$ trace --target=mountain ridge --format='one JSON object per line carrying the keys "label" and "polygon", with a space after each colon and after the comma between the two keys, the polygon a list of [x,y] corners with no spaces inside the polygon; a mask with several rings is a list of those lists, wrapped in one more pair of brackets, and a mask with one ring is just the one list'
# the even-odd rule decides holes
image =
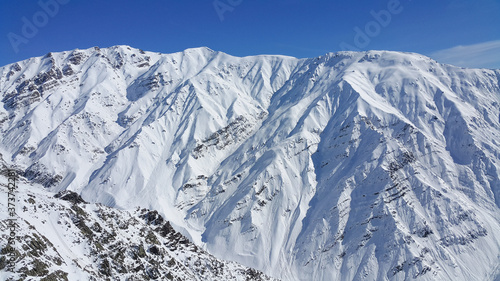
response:
{"label": "mountain ridge", "polygon": [[[0,89],[3,107],[0,113],[2,141],[0,150],[6,161],[23,167],[25,177],[55,192],[67,189],[80,193],[84,199],[126,209],[138,205],[159,211],[183,234],[215,255],[243,263],[285,280],[306,280],[311,275],[317,280],[402,280],[408,277],[453,279],[461,274],[478,280],[492,269],[500,250],[498,237],[500,196],[500,145],[496,140],[500,132],[500,70],[466,69],[440,64],[420,54],[380,51],[331,53],[316,58],[302,59],[280,56],[254,56],[239,58],[205,48],[196,48],[172,54],[150,53],[124,46],[102,49],[95,48],[50,54],[0,68]],[[483,265],[465,266],[469,255],[483,249]],[[457,258],[450,254],[450,248],[459,253]],[[457,260],[454,266],[444,260]]]}
{"label": "mountain ridge", "polygon": [[[2,163],[0,189],[7,193],[6,172],[11,178],[14,174],[16,188],[12,191],[17,199],[18,215],[7,219],[1,212],[0,229],[3,233],[13,232],[17,235],[13,243],[6,243],[7,239],[3,239],[0,245],[0,277],[5,280],[166,280],[275,280],[251,268],[247,268],[232,262],[217,259],[199,248],[173,229],[169,222],[155,211],[138,208],[134,210],[118,210],[99,204],[86,203],[77,193],[69,191],[60,192],[55,195],[38,186],[29,183],[25,178],[17,176],[19,171]],[[14,219],[15,228],[9,219]],[[6,205],[2,203],[2,207],[7,210]],[[13,255],[15,260],[9,261]]]}

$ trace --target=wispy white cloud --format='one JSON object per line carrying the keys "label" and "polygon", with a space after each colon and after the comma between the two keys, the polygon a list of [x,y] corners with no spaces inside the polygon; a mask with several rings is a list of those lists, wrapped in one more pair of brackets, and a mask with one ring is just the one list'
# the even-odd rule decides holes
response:
{"label": "wispy white cloud", "polygon": [[500,40],[495,40],[471,45],[459,46],[437,51],[430,54],[429,56],[439,62],[463,67],[476,68],[493,68],[500,69]]}

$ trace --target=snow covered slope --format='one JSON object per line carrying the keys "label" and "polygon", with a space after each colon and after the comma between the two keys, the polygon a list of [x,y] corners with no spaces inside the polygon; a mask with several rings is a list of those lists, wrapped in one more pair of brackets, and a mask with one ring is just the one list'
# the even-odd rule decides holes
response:
{"label": "snow covered slope", "polygon": [[[274,280],[253,269],[244,267],[234,262],[219,260],[202,250],[173,229],[169,222],[164,220],[157,212],[139,208],[132,211],[117,210],[98,204],[87,204],[76,193],[65,191],[57,194],[54,199],[53,194],[30,184],[21,178],[17,181],[18,187],[15,191],[18,217],[14,217],[17,225],[15,231],[17,238],[13,246],[7,244],[10,225],[6,202],[0,202],[0,230],[2,234],[0,245],[0,280],[187,280]],[[8,264],[11,248],[15,251],[17,260],[13,269]],[[7,178],[0,175],[0,191],[7,194]]]}
{"label": "snow covered slope", "polygon": [[73,190],[89,201],[126,209],[138,206],[158,210],[179,231],[214,255],[242,263],[284,280],[404,280],[414,278],[425,280],[493,280],[500,272],[500,70],[466,69],[441,64],[418,54],[379,51],[331,53],[311,60],[279,56],[259,56],[239,58],[205,48],[190,49],[174,54],[150,53],[124,46],[104,49],[95,48],[48,54],[0,68],[0,121],[1,135],[0,152],[8,163],[20,166],[27,180],[44,185],[49,191]]}

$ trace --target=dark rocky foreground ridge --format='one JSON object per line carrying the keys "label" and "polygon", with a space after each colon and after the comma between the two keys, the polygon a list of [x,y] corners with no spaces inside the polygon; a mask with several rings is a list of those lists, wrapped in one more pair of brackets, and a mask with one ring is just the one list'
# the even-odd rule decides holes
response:
{"label": "dark rocky foreground ridge", "polygon": [[[5,202],[1,202],[2,216],[0,223],[1,240],[0,245],[0,280],[40,280],[45,281],[68,280],[244,280],[275,280],[254,269],[242,266],[236,263],[217,259],[192,243],[184,236],[172,228],[171,224],[155,211],[139,208],[132,211],[117,210],[100,204],[86,203],[76,192],[64,191],[54,195],[30,184],[25,178],[20,177],[17,181],[16,197],[19,216],[16,216],[15,243],[7,244],[11,223],[2,211],[7,209]],[[7,194],[6,177],[2,175],[0,189],[3,194]],[[11,268],[9,261],[12,256],[16,257]]]}

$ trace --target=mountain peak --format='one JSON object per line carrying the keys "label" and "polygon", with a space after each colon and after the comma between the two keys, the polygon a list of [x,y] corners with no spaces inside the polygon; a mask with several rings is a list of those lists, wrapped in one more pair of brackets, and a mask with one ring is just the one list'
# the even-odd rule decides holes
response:
{"label": "mountain peak", "polygon": [[235,57],[203,47],[170,54],[147,52],[125,46],[115,46],[111,48],[76,50],[30,59],[0,68],[0,152],[8,165],[15,165],[26,181],[43,186],[49,192],[74,191],[85,201],[128,210],[137,207],[155,209],[181,234],[218,257],[239,262],[285,280],[365,280],[418,278],[422,280],[449,279],[459,275],[471,281],[496,277],[500,244],[500,142],[500,73],[494,70],[461,68],[440,64],[420,54],[383,51],[329,53],[316,58],[302,59],[280,56]]}

